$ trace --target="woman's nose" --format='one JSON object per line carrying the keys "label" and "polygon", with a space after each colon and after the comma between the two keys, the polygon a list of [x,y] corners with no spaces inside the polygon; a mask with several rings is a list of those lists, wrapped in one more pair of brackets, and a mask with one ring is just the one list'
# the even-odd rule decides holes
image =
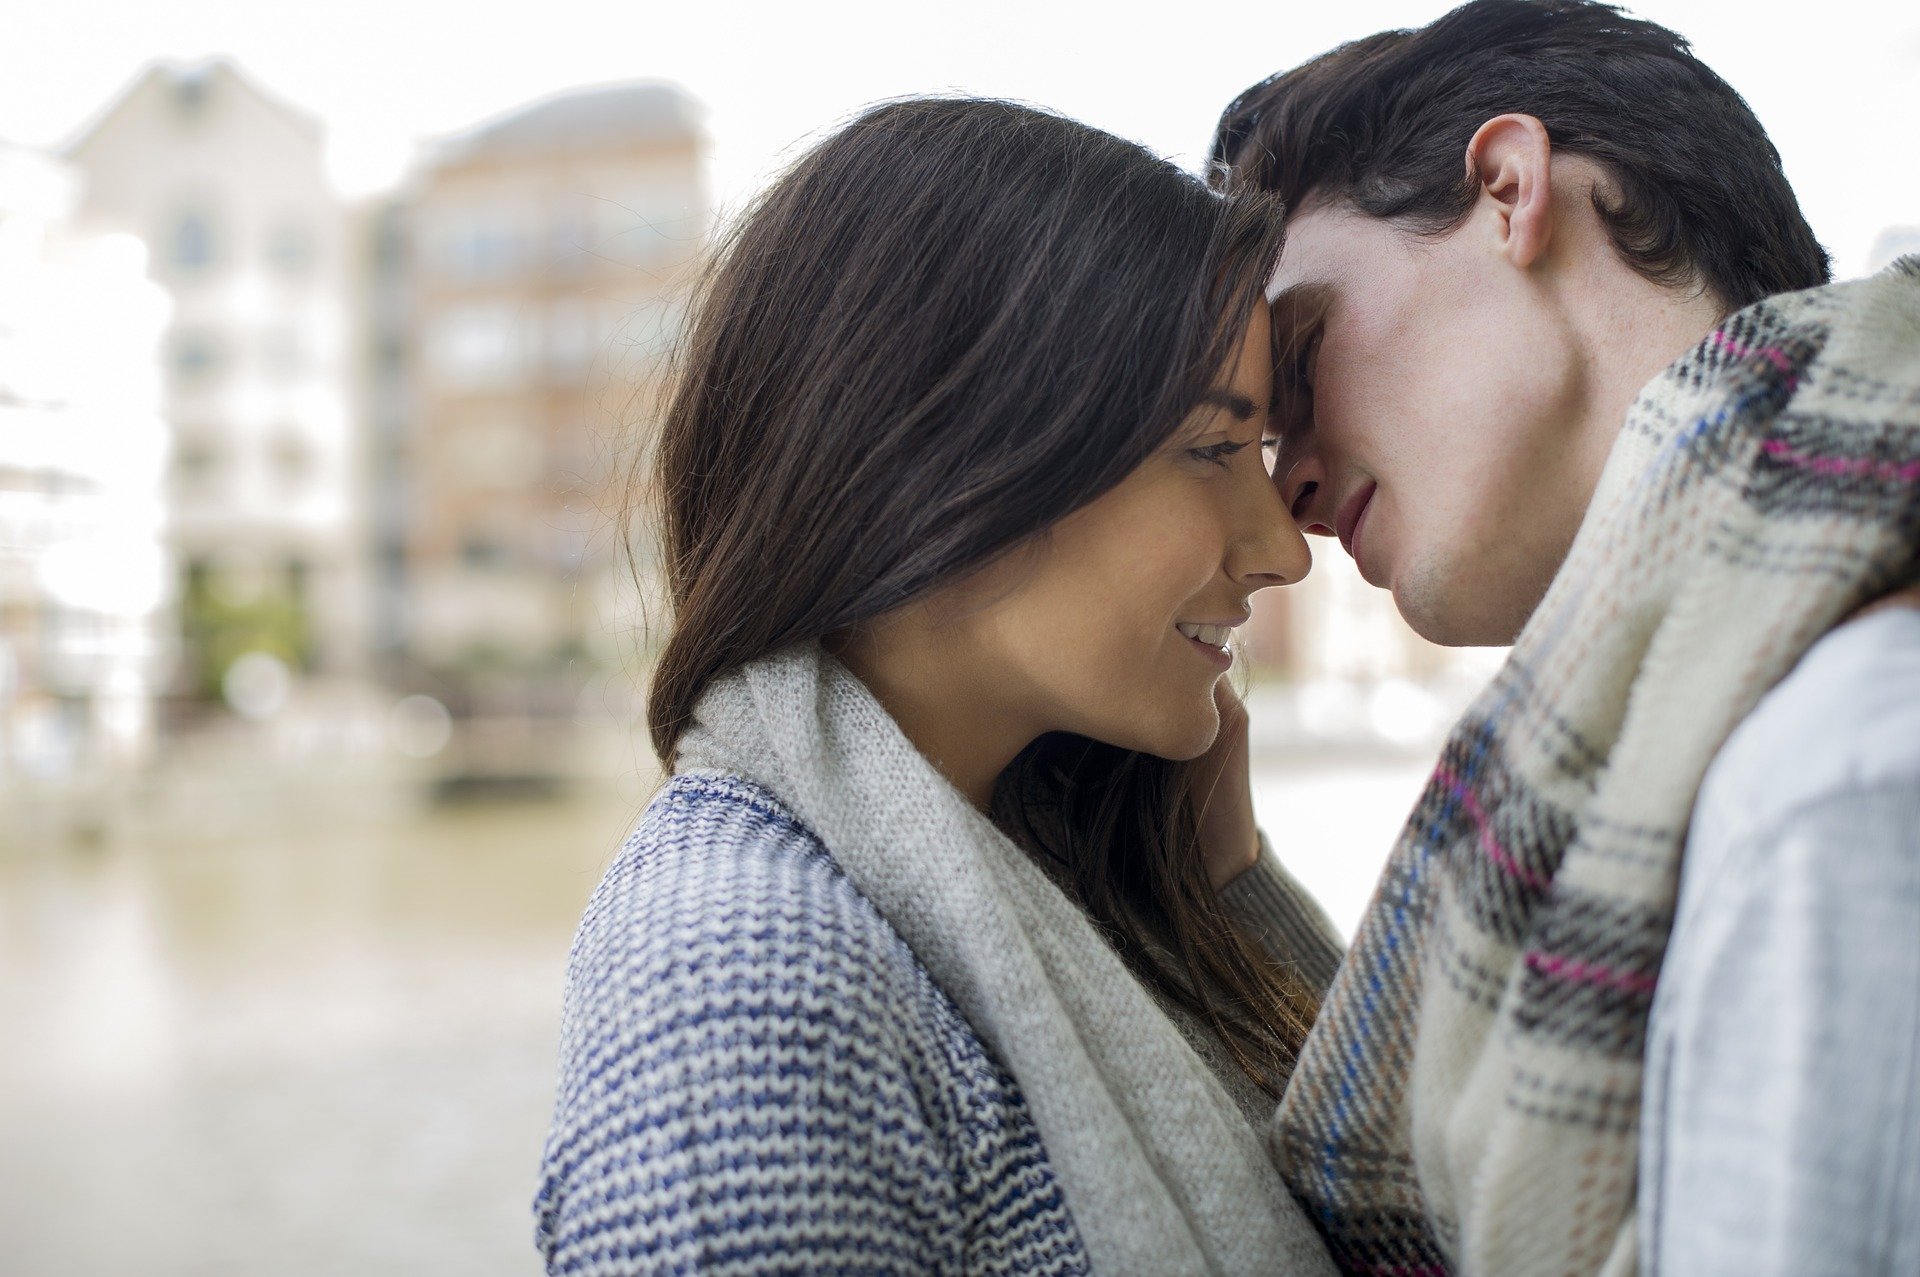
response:
{"label": "woman's nose", "polygon": [[1248,499],[1243,506],[1245,523],[1230,545],[1226,567],[1228,575],[1251,591],[1301,581],[1311,569],[1311,555],[1300,529],[1290,513],[1278,487],[1262,472],[1259,483],[1249,485]]}

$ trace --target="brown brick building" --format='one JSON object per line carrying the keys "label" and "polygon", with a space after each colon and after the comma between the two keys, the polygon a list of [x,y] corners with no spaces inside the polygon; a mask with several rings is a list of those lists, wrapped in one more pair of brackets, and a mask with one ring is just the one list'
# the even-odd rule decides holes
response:
{"label": "brown brick building", "polygon": [[645,434],[688,282],[707,237],[703,136],[692,100],[668,85],[639,84],[580,90],[525,107],[437,146],[398,204],[376,219],[376,319],[371,344],[377,447],[386,458],[375,513],[386,540],[384,631],[413,679],[488,713],[552,705],[577,689],[583,675],[624,658],[632,603],[621,596],[625,569],[613,516],[623,496],[616,477]]}

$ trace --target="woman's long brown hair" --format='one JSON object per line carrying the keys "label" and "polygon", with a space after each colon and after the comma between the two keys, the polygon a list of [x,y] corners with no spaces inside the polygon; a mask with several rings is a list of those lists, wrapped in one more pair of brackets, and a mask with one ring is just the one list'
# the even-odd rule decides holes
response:
{"label": "woman's long brown hair", "polygon": [[[704,692],[719,677],[794,643],[824,639],[969,576],[1107,491],[1156,450],[1194,409],[1238,344],[1278,247],[1280,217],[1265,197],[1225,197],[1133,144],[1043,111],[997,101],[925,98],[875,107],[804,156],[736,222],[697,293],[651,468],[673,624],[652,679],[648,708],[653,747],[668,766]],[[1205,875],[1187,766],[1064,734],[1036,741],[1001,778],[994,814],[1081,903],[1143,982],[1212,1023],[1251,1078],[1277,1094],[1315,1012],[1314,996],[1232,927]]]}

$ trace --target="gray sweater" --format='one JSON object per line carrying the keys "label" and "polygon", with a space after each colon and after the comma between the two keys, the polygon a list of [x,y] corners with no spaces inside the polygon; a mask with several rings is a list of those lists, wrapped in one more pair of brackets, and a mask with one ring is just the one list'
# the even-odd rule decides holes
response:
{"label": "gray sweater", "polygon": [[[769,792],[743,779],[679,776],[656,797],[592,898],[570,956],[558,1093],[535,1205],[537,1242],[549,1272],[609,1277],[678,1273],[847,1273],[1066,1276],[1089,1273],[1089,1255],[1021,1086],[810,829]],[[1227,907],[1319,991],[1340,956],[1335,932],[1271,854],[1222,892]],[[1180,1016],[1180,1028],[1250,1113],[1271,1106],[1249,1099],[1213,1035]]]}
{"label": "gray sweater", "polygon": [[1890,610],[1840,628],[1818,643],[1732,734],[1701,785],[1685,854],[1678,911],[1651,1015],[1642,1123],[1639,1201],[1642,1277],[1756,1277],[1920,1273],[1920,610]]}

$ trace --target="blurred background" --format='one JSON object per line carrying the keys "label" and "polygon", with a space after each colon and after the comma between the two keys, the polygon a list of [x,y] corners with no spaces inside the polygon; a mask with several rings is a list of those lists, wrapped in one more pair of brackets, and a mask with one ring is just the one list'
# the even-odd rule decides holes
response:
{"label": "blurred background", "polygon": [[[634,533],[642,584],[630,581],[617,526],[694,268],[715,228],[799,147],[870,100],[913,92],[966,90],[1046,103],[1198,166],[1218,110],[1244,85],[1348,38],[1437,17],[1443,3],[900,6],[896,4],[621,6],[561,0],[510,12],[390,0],[313,7],[212,0],[10,5],[0,48],[0,1275],[531,1273],[529,1198],[551,1095],[562,963],[581,905],[657,780],[641,729],[647,535]],[[1285,857],[1350,930],[1447,722],[1492,672],[1501,654],[1429,647],[1322,542],[1306,585],[1265,595],[1247,638],[1261,819]],[[1755,105],[1842,276],[1920,249],[1920,12],[1843,0],[1819,8],[1651,0],[1637,11],[1675,27]]]}

